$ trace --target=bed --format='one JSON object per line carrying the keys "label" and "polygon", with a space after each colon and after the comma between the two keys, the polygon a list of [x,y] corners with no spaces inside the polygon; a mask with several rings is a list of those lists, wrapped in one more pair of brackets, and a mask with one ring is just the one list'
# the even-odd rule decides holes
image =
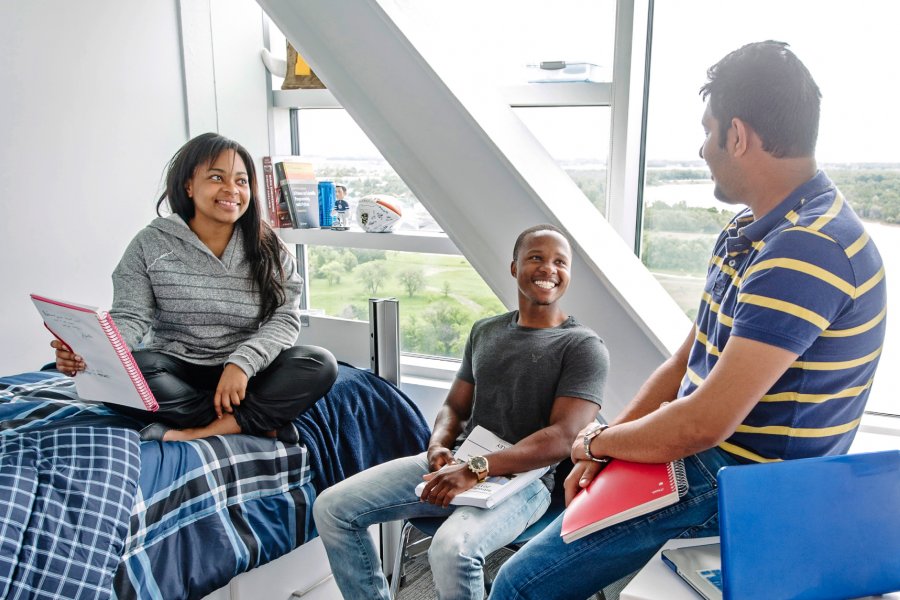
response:
{"label": "bed", "polygon": [[103,406],[78,400],[72,380],[51,370],[0,377],[0,598],[150,598],[175,599],[202,598],[221,588],[238,575],[282,557],[316,537],[310,509],[318,493],[334,483],[372,465],[425,449],[430,429],[411,400],[393,385],[369,372],[341,364],[335,386],[295,422],[302,438],[298,446],[246,435],[218,436],[190,442],[139,442],[136,423]]}

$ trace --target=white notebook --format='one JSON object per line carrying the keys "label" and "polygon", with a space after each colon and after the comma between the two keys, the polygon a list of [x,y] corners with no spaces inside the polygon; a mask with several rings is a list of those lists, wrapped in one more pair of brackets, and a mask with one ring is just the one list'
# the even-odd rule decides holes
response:
{"label": "white notebook", "polygon": [[113,321],[107,312],[94,307],[71,303],[31,294],[31,298],[49,331],[61,342],[84,359],[86,369],[75,376],[74,380],[79,397],[85,400],[113,403],[156,412],[158,405],[148,385]]}
{"label": "white notebook", "polygon": [[[541,477],[548,471],[549,466],[508,476],[491,476],[466,491],[459,494],[450,503],[454,505],[465,505],[488,509],[501,502],[522,489],[535,480]],[[456,462],[465,462],[469,457],[490,453],[510,447],[512,444],[503,440],[485,428],[479,425],[474,428],[454,454]],[[415,489],[416,496],[421,494],[426,484],[423,480]]]}

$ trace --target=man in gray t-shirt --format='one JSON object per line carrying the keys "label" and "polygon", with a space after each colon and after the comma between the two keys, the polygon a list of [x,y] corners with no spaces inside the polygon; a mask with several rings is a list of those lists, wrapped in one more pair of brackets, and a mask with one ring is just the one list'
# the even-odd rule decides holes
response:
{"label": "man in gray t-shirt", "polygon": [[[314,503],[314,517],[339,588],[345,598],[389,598],[387,582],[379,566],[379,552],[365,529],[376,523],[423,516],[447,517],[432,540],[429,557],[439,598],[483,598],[484,588],[482,569],[486,555],[509,543],[544,513],[549,504],[553,470],[490,509],[451,505],[453,498],[491,475],[506,475],[554,465],[570,455],[570,442],[578,431],[597,416],[608,367],[608,354],[598,335],[563,312],[558,303],[570,283],[571,245],[559,229],[550,225],[540,225],[524,230],[515,243],[511,271],[518,287],[518,310],[475,323],[468,339],[462,364],[436,420],[426,453],[378,465],[329,488]],[[452,450],[478,424],[514,445],[461,462],[454,461]],[[414,490],[423,479],[427,482],[419,497]]]}
{"label": "man in gray t-shirt", "polygon": [[[457,377],[474,386],[471,414],[459,442],[477,425],[485,427],[507,442],[517,443],[549,425],[553,407],[559,397],[579,398],[600,405],[608,360],[605,346],[594,331],[580,324],[571,315],[556,327],[536,328],[519,325],[519,310],[482,320],[472,327]],[[552,468],[543,478],[552,491],[554,472]]]}

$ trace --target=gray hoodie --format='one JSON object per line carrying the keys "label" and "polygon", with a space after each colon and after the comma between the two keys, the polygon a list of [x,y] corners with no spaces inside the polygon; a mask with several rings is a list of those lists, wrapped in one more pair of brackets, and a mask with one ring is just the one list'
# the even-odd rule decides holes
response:
{"label": "gray hoodie", "polygon": [[289,277],[285,283],[286,302],[265,322],[260,322],[258,315],[261,301],[247,260],[241,230],[236,228],[221,258],[215,256],[177,214],[163,218],[157,218],[135,236],[113,273],[114,298],[110,313],[129,347],[133,350],[143,341],[143,348],[162,352],[198,365],[237,364],[249,377],[267,367],[280,352],[294,344],[300,331],[299,302],[302,280],[296,272],[293,259],[285,248],[282,253],[282,264]]}

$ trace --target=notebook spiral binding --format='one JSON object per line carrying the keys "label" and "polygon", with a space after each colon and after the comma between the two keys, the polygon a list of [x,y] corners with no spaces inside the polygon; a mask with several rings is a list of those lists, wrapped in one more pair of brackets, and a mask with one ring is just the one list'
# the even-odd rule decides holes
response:
{"label": "notebook spiral binding", "polygon": [[109,317],[109,313],[104,311],[97,316],[104,332],[111,343],[117,355],[135,386],[147,410],[154,411],[158,408],[155,398],[133,357],[129,352],[122,336],[116,325]]}
{"label": "notebook spiral binding", "polygon": [[677,489],[679,498],[683,497],[689,490],[689,486],[683,458],[671,462],[670,475],[672,486]]}

